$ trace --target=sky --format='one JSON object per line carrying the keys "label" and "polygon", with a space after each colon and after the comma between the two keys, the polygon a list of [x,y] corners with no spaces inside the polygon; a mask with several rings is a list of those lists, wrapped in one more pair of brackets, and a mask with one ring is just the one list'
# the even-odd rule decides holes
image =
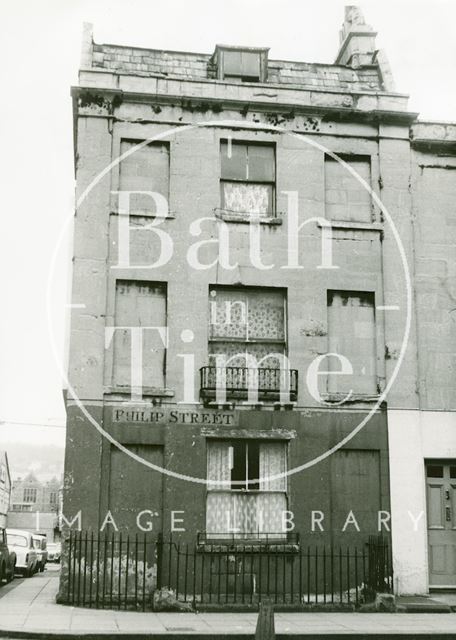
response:
{"label": "sky", "polygon": [[[35,466],[45,473],[44,452],[64,447],[65,423],[61,376],[57,360],[62,358],[70,277],[71,251],[67,242],[59,253],[51,280],[50,315],[47,311],[47,293],[52,256],[64,222],[73,212],[74,192],[72,121],[70,86],[77,84],[82,22],[93,22],[95,42],[212,53],[216,43],[270,47],[270,58],[332,63],[338,50],[338,34],[343,18],[344,0],[280,0],[218,0],[3,0],[0,6],[0,39],[2,100],[0,104],[0,139],[3,145],[0,160],[0,182],[3,201],[0,216],[1,309],[0,318],[0,447],[18,451],[22,442],[36,452]],[[410,94],[410,110],[419,112],[422,119],[456,121],[456,39],[454,35],[456,4],[453,0],[368,0],[359,3],[369,24],[378,31],[377,46],[387,52],[398,92]],[[24,459],[14,456],[23,474]]]}

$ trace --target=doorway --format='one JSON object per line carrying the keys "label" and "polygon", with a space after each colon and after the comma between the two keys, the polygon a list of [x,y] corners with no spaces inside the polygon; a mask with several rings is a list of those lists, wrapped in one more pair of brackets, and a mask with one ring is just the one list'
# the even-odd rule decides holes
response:
{"label": "doorway", "polygon": [[438,461],[426,461],[427,518],[428,534],[429,582],[430,588],[456,588],[456,460],[450,461]]}

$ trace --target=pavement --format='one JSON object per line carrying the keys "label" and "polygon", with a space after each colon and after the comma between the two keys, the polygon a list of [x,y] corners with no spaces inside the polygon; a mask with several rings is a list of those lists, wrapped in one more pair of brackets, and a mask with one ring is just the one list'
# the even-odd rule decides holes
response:
{"label": "pavement", "polygon": [[[232,636],[240,640],[254,638],[257,619],[257,613],[150,613],[86,609],[56,604],[55,600],[58,587],[58,572],[50,568],[42,574],[37,574],[33,578],[18,580],[0,590],[0,638],[34,638],[44,640],[51,638],[61,640],[65,638],[104,639],[112,636],[131,640],[135,638],[172,638],[176,639],[190,636],[207,640]],[[334,638],[339,637],[375,640],[382,638],[417,638],[423,639],[456,638],[456,615],[452,613],[337,613],[294,613],[276,612],[274,617],[277,640],[288,638]]]}

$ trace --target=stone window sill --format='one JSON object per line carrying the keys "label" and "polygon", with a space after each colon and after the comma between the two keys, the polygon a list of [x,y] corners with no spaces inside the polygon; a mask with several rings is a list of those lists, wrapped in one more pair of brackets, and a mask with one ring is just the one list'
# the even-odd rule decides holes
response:
{"label": "stone window sill", "polygon": [[[172,219],[176,219],[176,213],[170,210],[166,216],[157,215],[155,212],[150,212],[146,211],[142,212],[136,212],[132,211],[134,212],[130,212],[130,217],[141,218],[153,218]],[[111,209],[111,215],[121,215],[118,209]]]}
{"label": "stone window sill", "polygon": [[230,211],[218,208],[213,210],[216,217],[227,222],[248,224],[253,221],[262,224],[274,226],[277,225],[282,225],[282,212],[275,215],[253,218],[251,214],[247,213]]}
{"label": "stone window sill", "polygon": [[366,403],[377,403],[380,397],[380,394],[366,394],[352,393],[346,401],[347,393],[322,393],[321,397],[325,402],[337,404],[335,403],[351,404],[359,402]]}
{"label": "stone window sill", "polygon": [[[335,229],[354,230],[358,230],[373,231],[383,233],[383,225],[379,223],[360,222],[352,221],[348,221],[328,220],[328,225]],[[317,223],[318,227],[322,228],[327,226],[318,221]]]}
{"label": "stone window sill", "polygon": [[[143,387],[141,390],[142,397],[151,397],[170,398],[174,397],[175,393],[174,390],[166,388],[155,388]],[[129,387],[110,387],[105,390],[105,395],[120,395],[124,396],[126,395],[131,396],[133,390]]]}

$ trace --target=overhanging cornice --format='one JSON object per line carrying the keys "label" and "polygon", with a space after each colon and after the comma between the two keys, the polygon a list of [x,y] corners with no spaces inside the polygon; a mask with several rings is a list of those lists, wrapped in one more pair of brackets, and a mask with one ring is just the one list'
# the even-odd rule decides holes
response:
{"label": "overhanging cornice", "polygon": [[288,115],[307,115],[320,116],[326,120],[380,123],[409,125],[416,121],[418,113],[414,112],[378,109],[367,110],[350,107],[323,105],[270,102],[238,100],[234,98],[200,97],[159,93],[153,94],[149,92],[145,93],[108,88],[78,86],[72,88],[72,96],[76,98],[89,99],[103,98],[112,105],[111,113],[106,114],[114,117],[114,108],[124,102],[163,105],[178,105],[185,109],[202,112],[211,110],[218,113],[224,110],[234,110],[243,113],[250,111]]}

